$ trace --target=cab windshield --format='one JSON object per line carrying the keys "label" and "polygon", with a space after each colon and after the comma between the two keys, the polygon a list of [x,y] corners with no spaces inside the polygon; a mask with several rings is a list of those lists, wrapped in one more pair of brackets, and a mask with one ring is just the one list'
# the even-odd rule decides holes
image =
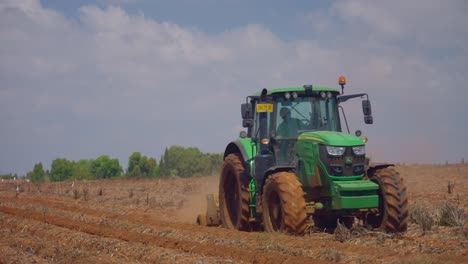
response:
{"label": "cab windshield", "polygon": [[337,102],[335,97],[324,99],[317,97],[299,97],[292,100],[288,100],[281,97],[276,100],[276,130],[275,137],[280,138],[294,138],[303,132],[312,131],[336,131],[341,132],[339,117],[337,110]]}

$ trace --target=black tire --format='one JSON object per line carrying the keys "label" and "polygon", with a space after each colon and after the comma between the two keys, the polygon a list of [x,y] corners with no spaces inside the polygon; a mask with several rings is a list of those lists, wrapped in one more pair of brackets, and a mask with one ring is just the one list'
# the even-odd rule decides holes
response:
{"label": "black tire", "polygon": [[267,232],[280,232],[303,236],[306,226],[307,215],[305,209],[305,201],[301,183],[298,180],[295,174],[288,172],[278,172],[270,176],[267,180],[263,188],[262,198],[264,227]]}
{"label": "black tire", "polygon": [[221,221],[223,228],[245,231],[249,230],[249,224],[250,212],[249,208],[250,202],[250,192],[248,186],[250,179],[246,176],[244,174],[245,169],[242,160],[238,154],[229,154],[225,158],[221,173],[219,188],[219,208]]}
{"label": "black tire", "polygon": [[409,206],[407,194],[407,188],[403,179],[395,169],[387,167],[376,171],[370,178],[370,180],[378,184],[380,188],[378,192],[379,196],[379,210],[378,214],[370,214],[367,218],[367,224],[376,229],[392,233],[402,232],[406,232],[409,218]]}

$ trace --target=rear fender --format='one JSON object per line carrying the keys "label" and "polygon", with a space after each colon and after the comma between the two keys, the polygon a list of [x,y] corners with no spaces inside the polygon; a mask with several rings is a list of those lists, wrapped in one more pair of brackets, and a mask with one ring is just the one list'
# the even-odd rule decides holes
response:
{"label": "rear fender", "polygon": [[243,161],[244,162],[245,174],[251,177],[251,173],[250,162],[251,158],[248,155],[244,147],[241,143],[237,141],[232,141],[234,142],[229,143],[226,148],[224,153],[224,157],[225,159],[227,155],[232,154],[236,154],[234,153],[240,154]]}

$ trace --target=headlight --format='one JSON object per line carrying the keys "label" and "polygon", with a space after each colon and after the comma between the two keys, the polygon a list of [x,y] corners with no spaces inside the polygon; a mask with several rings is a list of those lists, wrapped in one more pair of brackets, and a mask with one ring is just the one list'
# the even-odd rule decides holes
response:
{"label": "headlight", "polygon": [[327,151],[329,155],[336,156],[341,156],[343,155],[345,151],[345,147],[326,146]]}
{"label": "headlight", "polygon": [[356,155],[365,155],[365,147],[364,145],[362,146],[358,146],[352,147],[353,153]]}

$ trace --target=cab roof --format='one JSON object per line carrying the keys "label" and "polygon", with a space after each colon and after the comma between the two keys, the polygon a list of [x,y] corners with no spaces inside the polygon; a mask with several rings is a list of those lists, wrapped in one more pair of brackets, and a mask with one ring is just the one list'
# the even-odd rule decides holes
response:
{"label": "cab roof", "polygon": [[[272,95],[277,93],[292,92],[305,92],[306,88],[302,87],[290,87],[286,88],[281,88],[267,89],[267,95]],[[325,87],[318,87],[312,86],[312,91],[315,92],[326,91],[335,92],[339,93],[339,90],[335,88]],[[254,96],[260,96],[261,94],[261,92],[257,92]]]}

